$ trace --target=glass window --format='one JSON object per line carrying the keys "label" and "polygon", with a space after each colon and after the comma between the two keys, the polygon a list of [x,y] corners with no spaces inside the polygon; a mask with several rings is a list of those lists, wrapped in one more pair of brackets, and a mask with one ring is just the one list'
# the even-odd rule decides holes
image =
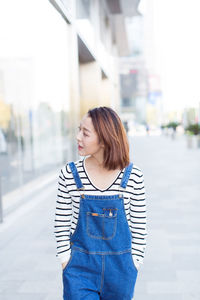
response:
{"label": "glass window", "polygon": [[52,5],[52,4],[44,0],[34,0],[30,1],[24,0],[12,1],[0,1],[0,117],[0,170],[2,178],[2,184],[3,194],[21,185],[35,177],[54,168],[63,163],[69,150],[69,99],[68,32],[68,25]]}

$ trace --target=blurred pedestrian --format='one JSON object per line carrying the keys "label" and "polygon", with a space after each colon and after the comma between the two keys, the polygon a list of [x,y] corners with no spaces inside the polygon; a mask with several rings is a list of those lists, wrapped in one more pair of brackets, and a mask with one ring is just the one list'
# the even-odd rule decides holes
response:
{"label": "blurred pedestrian", "polygon": [[88,111],[81,121],[77,135],[77,140],[79,155],[85,157],[74,162],[68,162],[59,172],[58,194],[55,217],[55,233],[57,244],[57,255],[62,264],[63,296],[63,300],[98,299],[129,300],[133,298],[135,285],[139,267],[143,262],[146,245],[146,209],[144,181],[143,174],[140,168],[131,162],[129,158],[129,146],[127,136],[123,124],[115,111],[108,107],[98,107]]}
{"label": "blurred pedestrian", "polygon": [[148,136],[149,134],[149,126],[147,122],[146,124],[146,130]]}
{"label": "blurred pedestrian", "polygon": [[124,121],[124,127],[126,131],[127,135],[129,130],[128,124],[128,121]]}

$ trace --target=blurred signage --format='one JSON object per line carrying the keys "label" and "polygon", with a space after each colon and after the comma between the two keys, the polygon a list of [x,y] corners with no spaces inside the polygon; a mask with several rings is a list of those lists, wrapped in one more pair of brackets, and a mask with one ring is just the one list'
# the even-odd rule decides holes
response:
{"label": "blurred signage", "polygon": [[158,100],[160,99],[162,95],[161,91],[151,91],[153,92],[149,92],[148,95],[148,102],[153,105],[156,105],[157,100]]}
{"label": "blurred signage", "polygon": [[131,74],[135,74],[138,73],[138,70],[136,69],[132,69],[128,72]]}

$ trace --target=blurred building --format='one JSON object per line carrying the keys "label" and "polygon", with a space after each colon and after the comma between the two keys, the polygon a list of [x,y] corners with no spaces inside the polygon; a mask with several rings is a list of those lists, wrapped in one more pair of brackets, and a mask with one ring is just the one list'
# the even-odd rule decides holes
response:
{"label": "blurred building", "polygon": [[181,122],[184,128],[185,128],[191,124],[200,124],[200,101],[197,107],[188,107],[184,108],[181,114],[178,119],[177,113],[175,120]]}
{"label": "blurred building", "polygon": [[120,92],[121,98],[121,111],[123,116],[134,124],[145,124],[146,120],[146,109],[148,92],[147,77],[147,72],[144,61],[141,57],[125,57],[120,59],[120,80],[121,94]]}
{"label": "blurred building", "polygon": [[148,93],[147,102],[146,113],[147,123],[151,125],[153,127],[160,127],[161,125],[164,121],[164,116],[162,98],[162,94],[161,87],[160,78],[161,77],[156,74],[150,73],[150,69],[148,75]]}
{"label": "blurred building", "polygon": [[123,1],[115,0],[53,0],[49,1],[41,0],[25,0],[11,1],[0,1],[0,140],[0,174],[2,181],[2,190],[3,194],[22,186],[27,182],[60,166],[66,162],[77,157],[77,151],[75,137],[80,118],[89,108],[100,105],[109,105],[118,110],[120,106],[119,78],[117,61],[119,56],[129,55],[131,50],[129,46],[125,17],[130,17],[137,13],[138,0],[127,0]]}
{"label": "blurred building", "polygon": [[130,126],[135,126],[138,124],[146,124],[146,110],[148,94],[148,73],[146,67],[144,53],[144,31],[143,27],[144,23],[143,17],[137,9],[133,17],[127,16],[126,19],[126,23],[128,40],[130,51],[128,55],[124,56],[119,59],[120,85],[120,100],[121,111],[124,119],[128,119]]}
{"label": "blurred building", "polygon": [[155,27],[154,4],[154,0],[142,0],[140,3],[139,9],[142,15],[140,19],[140,30],[137,38],[140,42],[140,58],[143,62],[142,67],[145,80],[142,79],[143,84],[145,85],[145,89],[146,93],[142,93],[146,99],[145,104],[145,119],[146,123],[150,125],[150,127],[159,127],[164,121],[164,117],[162,95],[161,77],[157,74],[160,74],[158,65],[157,64],[158,57],[157,56],[154,37]]}

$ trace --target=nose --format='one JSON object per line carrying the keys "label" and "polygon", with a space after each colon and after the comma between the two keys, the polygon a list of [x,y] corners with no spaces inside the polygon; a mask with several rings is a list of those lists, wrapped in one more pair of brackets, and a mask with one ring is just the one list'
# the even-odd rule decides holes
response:
{"label": "nose", "polygon": [[76,136],[77,141],[80,141],[80,132],[78,132]]}

